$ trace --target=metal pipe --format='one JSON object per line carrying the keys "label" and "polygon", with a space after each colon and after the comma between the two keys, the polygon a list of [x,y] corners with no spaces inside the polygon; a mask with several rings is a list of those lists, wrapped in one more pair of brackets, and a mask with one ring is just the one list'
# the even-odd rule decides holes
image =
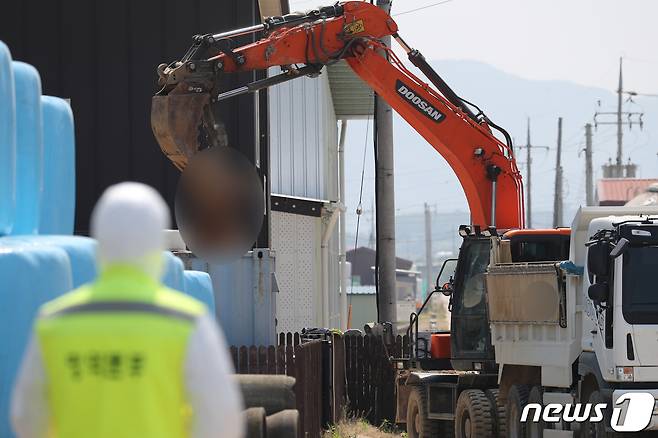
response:
{"label": "metal pipe", "polygon": [[[346,267],[346,225],[345,208],[340,211],[339,224],[339,268],[340,312],[340,322],[342,331],[347,330],[348,309]],[[338,201],[343,204],[345,203],[345,162],[344,149],[347,127],[347,120],[343,119],[340,125],[340,134],[337,153],[338,157],[339,171],[339,197]]]}
{"label": "metal pipe", "polygon": [[305,76],[313,73],[317,73],[317,68],[313,66],[305,66],[294,71],[289,71],[273,76],[251,82],[241,87],[218,94],[215,100],[219,101],[251,92],[254,92],[279,84]]}
{"label": "metal pipe", "polygon": [[243,86],[238,88],[221,93],[217,96],[217,101],[225,100],[226,99],[240,95],[248,93],[251,91],[248,86]]}
{"label": "metal pipe", "polygon": [[493,179],[492,182],[492,191],[491,212],[491,219],[490,223],[492,227],[495,227],[496,225],[497,192],[497,179]]}
{"label": "metal pipe", "polygon": [[407,44],[405,40],[396,33],[392,35],[393,37],[396,41],[403,49],[408,55],[413,49]]}
{"label": "metal pipe", "polygon": [[258,24],[260,25],[255,25],[243,28],[237,29],[216,34],[211,35],[215,40],[233,37],[249,34],[265,30],[265,26],[262,24]]}
{"label": "metal pipe", "polygon": [[454,105],[458,107],[470,118],[477,123],[479,123],[476,115],[467,105],[438,74],[430,65],[422,54],[417,50],[408,51],[408,58],[413,65],[417,67],[444,96]]}
{"label": "metal pipe", "polygon": [[321,242],[321,249],[322,293],[322,312],[323,328],[329,328],[330,319],[329,306],[329,259],[328,244],[331,237],[340,213],[341,209],[344,210],[344,206],[334,204],[334,208],[324,231]]}

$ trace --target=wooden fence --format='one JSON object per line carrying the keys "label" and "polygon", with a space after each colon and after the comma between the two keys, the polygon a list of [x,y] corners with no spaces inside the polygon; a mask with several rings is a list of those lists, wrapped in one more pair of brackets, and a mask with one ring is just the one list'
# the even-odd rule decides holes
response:
{"label": "wooden fence", "polygon": [[348,412],[350,416],[356,416],[365,418],[372,424],[378,426],[385,422],[394,423],[396,407],[395,386],[396,368],[392,358],[400,358],[407,355],[409,344],[409,337],[396,336],[392,345],[386,345],[381,336],[368,335],[364,336],[353,335],[344,337],[345,351],[346,387]]}
{"label": "wooden fence", "polygon": [[296,378],[295,390],[296,401],[300,416],[299,438],[320,438],[323,428],[340,420],[346,412],[350,416],[366,418],[371,424],[378,426],[385,421],[394,423],[396,410],[395,381],[396,373],[395,364],[391,359],[408,355],[409,341],[408,336],[397,336],[391,345],[386,345],[381,336],[370,335],[362,336],[358,335],[342,336],[334,333],[321,340],[302,341],[299,333],[280,333],[277,346],[251,346],[231,347],[231,354],[236,371],[240,374],[284,374]]}
{"label": "wooden fence", "polygon": [[[235,369],[240,374],[284,374],[296,378],[295,393],[297,406],[300,416],[299,438],[319,438],[325,423],[333,422],[343,409],[342,396],[344,392],[344,385],[328,384],[322,380],[334,366],[336,356],[331,354],[331,346],[334,342],[340,346],[335,350],[343,352],[341,335],[331,335],[331,342],[318,340],[301,342],[299,333],[280,333],[277,346],[251,346],[231,347],[231,353]],[[344,383],[344,365],[338,368],[338,373],[331,373]],[[336,394],[340,403],[336,405]]]}

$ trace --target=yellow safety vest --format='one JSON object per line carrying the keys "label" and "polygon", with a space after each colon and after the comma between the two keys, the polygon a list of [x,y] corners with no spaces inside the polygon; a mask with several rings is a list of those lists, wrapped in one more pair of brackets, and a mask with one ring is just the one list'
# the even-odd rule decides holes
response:
{"label": "yellow safety vest", "polygon": [[187,343],[197,318],[206,312],[205,306],[196,300],[159,284],[135,268],[128,266],[112,266],[104,271],[96,282],[73,291],[43,306],[36,325],[36,331],[46,370],[53,436],[59,438],[180,438],[189,436],[191,411],[186,397],[183,377]]}

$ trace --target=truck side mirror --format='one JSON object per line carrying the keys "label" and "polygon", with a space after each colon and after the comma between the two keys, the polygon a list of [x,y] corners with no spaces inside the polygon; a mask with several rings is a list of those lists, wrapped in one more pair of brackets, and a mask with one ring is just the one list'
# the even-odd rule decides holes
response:
{"label": "truck side mirror", "polygon": [[443,295],[448,296],[452,295],[454,291],[452,281],[453,283],[452,277],[449,282],[444,283],[440,290]]}
{"label": "truck side mirror", "polygon": [[445,269],[448,263],[455,264],[457,263],[458,259],[452,258],[444,261],[442,265],[439,273],[436,278],[435,287],[435,291],[441,291],[444,295],[448,296],[452,294],[452,289],[453,279],[451,274],[449,282],[445,283],[441,286],[440,282]]}
{"label": "truck side mirror", "polygon": [[587,263],[588,273],[590,276],[594,275],[598,277],[607,276],[609,272],[609,262],[610,252],[609,243],[602,241],[589,245]]}
{"label": "truck side mirror", "polygon": [[597,303],[606,302],[608,299],[608,282],[599,282],[601,283],[596,283],[589,286],[588,291],[588,295],[590,299]]}

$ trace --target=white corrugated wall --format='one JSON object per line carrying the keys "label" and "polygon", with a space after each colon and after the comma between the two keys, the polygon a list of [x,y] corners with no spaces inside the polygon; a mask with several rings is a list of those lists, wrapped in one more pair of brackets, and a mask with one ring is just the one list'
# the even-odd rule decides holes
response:
{"label": "white corrugated wall", "polygon": [[[326,200],[337,199],[337,126],[326,71],[317,78],[305,77],[269,88],[270,172],[272,193]],[[272,70],[270,74],[278,74],[277,68]]]}
{"label": "white corrugated wall", "polygon": [[[336,201],[338,196],[337,123],[327,76],[326,71],[317,78],[301,78],[269,88],[270,176],[272,193],[330,201]],[[305,254],[313,259],[313,263],[325,263],[321,259],[321,240],[328,218],[322,218],[320,226],[301,226],[310,220],[296,215],[272,212],[272,247],[277,255],[277,277],[280,291],[277,300],[277,331],[297,331],[304,327],[322,326],[322,282],[319,274],[321,266],[310,267],[307,261],[298,260],[300,255],[289,253],[300,246],[307,248],[306,243],[298,242],[292,244],[285,239],[309,240],[310,247]],[[328,249],[329,297],[329,326],[340,327],[339,301],[338,254],[339,244],[338,227],[335,227]],[[276,67],[270,71],[271,75],[280,73]],[[284,230],[297,230],[292,235]]]}

